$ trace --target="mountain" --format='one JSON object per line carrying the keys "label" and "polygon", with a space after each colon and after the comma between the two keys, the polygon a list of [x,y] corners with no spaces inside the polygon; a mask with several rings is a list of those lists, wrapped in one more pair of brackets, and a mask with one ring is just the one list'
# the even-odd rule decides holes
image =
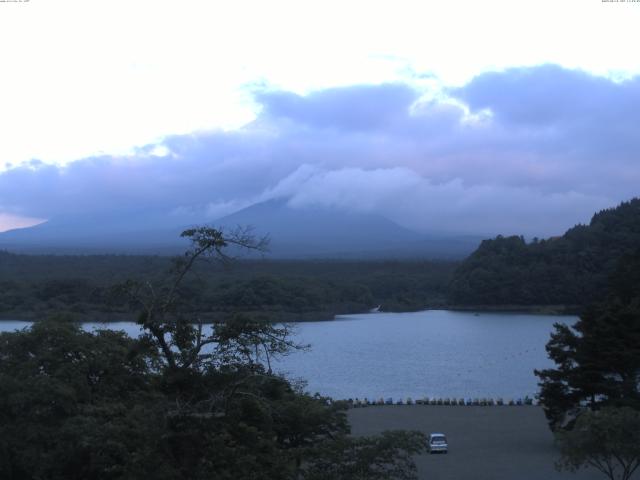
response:
{"label": "mountain", "polygon": [[[380,215],[368,213],[347,212],[336,208],[318,207],[293,208],[283,199],[274,199],[253,205],[210,223],[215,227],[231,230],[239,226],[252,226],[257,236],[269,235],[270,241],[268,257],[274,258],[461,258],[469,254],[479,243],[480,237],[458,237],[420,234],[405,228]],[[33,227],[0,233],[0,247],[12,251],[30,253],[177,253],[185,249],[186,242],[179,238],[179,233],[190,225],[162,227],[162,221],[142,217],[125,219],[115,216],[107,218],[56,219]]]}
{"label": "mountain", "polygon": [[279,258],[411,258],[419,257],[436,258],[461,258],[470,253],[479,243],[480,237],[450,237],[433,235],[427,236],[405,228],[380,215],[371,213],[348,212],[335,208],[314,206],[299,208],[289,206],[285,199],[275,199],[255,204],[219,220],[213,223],[228,229],[243,225],[252,225],[257,235],[268,234],[270,239],[269,256]]}
{"label": "mountain", "polygon": [[475,252],[471,255],[457,268],[450,286],[450,301],[457,305],[585,305],[606,296],[609,278],[624,259],[640,251],[640,199],[635,198],[614,208],[595,213],[588,225],[578,225],[570,229],[562,236],[526,243],[523,237],[501,237],[483,241]]}
{"label": "mountain", "polygon": [[19,253],[89,254],[98,253],[171,254],[177,253],[183,250],[187,244],[179,235],[183,228],[177,227],[159,227],[157,222],[144,217],[130,217],[104,216],[99,218],[93,217],[59,218],[31,227],[12,230],[0,234],[0,248]]}

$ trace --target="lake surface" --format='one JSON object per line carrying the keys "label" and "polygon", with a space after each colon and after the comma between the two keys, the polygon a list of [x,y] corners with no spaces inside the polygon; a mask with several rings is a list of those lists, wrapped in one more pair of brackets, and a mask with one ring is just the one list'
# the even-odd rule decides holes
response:
{"label": "lake surface", "polygon": [[[556,322],[574,324],[577,317],[500,313],[474,313],[431,310],[411,313],[381,313],[338,316],[334,322],[307,322],[294,325],[298,343],[311,345],[311,350],[294,353],[279,360],[274,369],[292,378],[306,379],[308,390],[337,398],[404,398],[441,397],[472,398],[477,397],[506,398],[534,397],[538,389],[533,370],[554,365],[546,356],[545,346]],[[129,322],[107,324],[87,323],[83,327],[89,330],[106,327],[124,331],[133,336],[139,334],[139,326]],[[27,327],[31,322],[1,321],[0,332]]]}

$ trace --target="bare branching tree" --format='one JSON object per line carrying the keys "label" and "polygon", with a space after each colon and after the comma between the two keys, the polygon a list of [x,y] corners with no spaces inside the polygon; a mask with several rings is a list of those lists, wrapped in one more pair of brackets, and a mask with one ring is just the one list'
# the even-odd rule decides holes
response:
{"label": "bare branching tree", "polygon": [[290,329],[287,325],[279,326],[237,315],[229,321],[204,325],[200,313],[182,312],[181,307],[184,301],[181,287],[198,262],[206,260],[229,263],[237,256],[230,253],[240,254],[251,251],[264,253],[268,245],[268,237],[256,238],[250,228],[238,228],[228,233],[220,229],[203,226],[186,230],[180,235],[190,240],[190,248],[181,256],[174,259],[172,267],[166,277],[157,282],[149,281],[128,281],[122,287],[132,304],[139,312],[138,322],[141,326],[147,341],[153,344],[159,352],[164,366],[171,371],[180,371],[234,365],[241,365],[245,368],[264,364],[266,372],[271,373],[271,360],[274,355],[282,355],[298,347],[290,339]]}

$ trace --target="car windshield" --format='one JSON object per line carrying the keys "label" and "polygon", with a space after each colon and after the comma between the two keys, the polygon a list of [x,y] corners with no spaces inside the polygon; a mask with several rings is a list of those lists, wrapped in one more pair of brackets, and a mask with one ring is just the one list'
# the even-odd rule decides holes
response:
{"label": "car windshield", "polygon": [[435,436],[437,437],[432,437],[431,442],[433,444],[445,443],[446,442],[446,438],[443,436]]}

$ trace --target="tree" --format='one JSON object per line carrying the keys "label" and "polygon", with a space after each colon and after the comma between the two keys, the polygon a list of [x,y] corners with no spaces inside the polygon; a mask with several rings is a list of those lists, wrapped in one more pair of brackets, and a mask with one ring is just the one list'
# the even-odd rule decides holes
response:
{"label": "tree", "polygon": [[606,301],[592,306],[585,311],[578,322],[573,327],[557,324],[546,349],[551,358],[558,367],[534,372],[540,377],[541,392],[539,396],[552,429],[567,427],[585,408],[596,409],[606,405],[627,406],[640,409],[640,251],[623,258],[617,271],[611,279],[611,289]]}
{"label": "tree", "polygon": [[413,461],[412,456],[423,452],[426,441],[424,434],[416,431],[387,431],[378,436],[353,438],[344,436],[334,440],[329,440],[321,443],[315,448],[314,453],[310,460],[303,468],[305,480],[385,480],[389,479],[408,480],[416,478],[416,467]]}
{"label": "tree", "polygon": [[[225,262],[229,262],[231,258],[224,250],[231,246],[245,250],[265,251],[268,242],[267,238],[256,239],[249,229],[237,229],[226,236],[222,230],[207,227],[199,227],[183,231],[181,237],[190,239],[191,246],[182,257],[176,258],[168,275],[162,279],[161,284],[155,284],[150,281],[129,281],[119,288],[129,296],[134,308],[140,309],[138,321],[145,333],[146,339],[157,347],[169,372],[173,373],[177,371],[201,367],[203,362],[211,359],[211,354],[204,353],[205,346],[219,342],[214,330],[208,334],[203,330],[203,323],[196,313],[195,317],[185,316],[179,309],[184,306],[185,299],[181,291],[183,281],[200,259],[211,258]],[[282,340],[288,331],[275,329],[268,334],[271,339],[278,338]]]}
{"label": "tree", "polygon": [[557,468],[573,471],[589,466],[599,470],[611,480],[628,480],[640,465],[640,412],[627,407],[606,407],[597,411],[586,411],[579,416],[572,430],[558,432],[556,436],[561,452],[561,460],[557,463]]}
{"label": "tree", "polygon": [[153,388],[154,378],[149,369],[152,353],[122,333],[107,330],[90,333],[63,319],[57,319],[35,323],[30,330],[0,334],[0,479],[29,479],[33,478],[66,479],[117,478],[126,470],[132,474],[142,468],[154,438],[160,438],[164,400]]}

